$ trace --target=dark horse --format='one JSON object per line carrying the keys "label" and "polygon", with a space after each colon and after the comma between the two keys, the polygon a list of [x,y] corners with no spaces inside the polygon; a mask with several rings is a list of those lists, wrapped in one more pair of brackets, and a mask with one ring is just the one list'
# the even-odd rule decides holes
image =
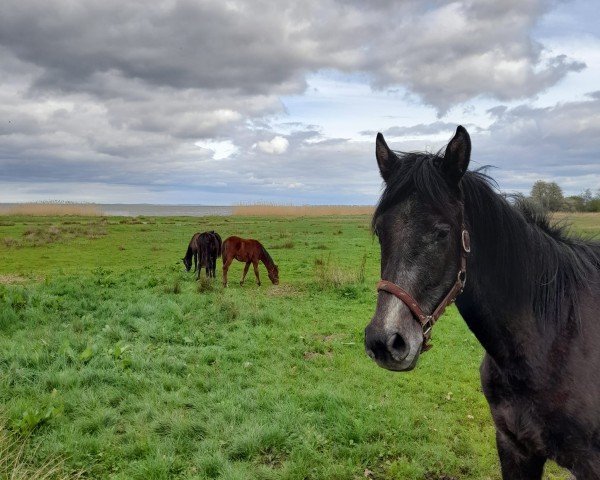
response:
{"label": "dark horse", "polygon": [[278,267],[264,247],[259,241],[251,239],[245,239],[235,236],[230,236],[223,243],[223,285],[227,287],[227,272],[231,264],[234,259],[246,263],[240,285],[243,285],[245,277],[248,271],[250,264],[253,264],[254,270],[258,285],[261,285],[258,268],[259,261],[262,261],[267,269],[268,276],[272,283],[276,285],[279,283],[279,276]]}
{"label": "dark horse", "polygon": [[198,252],[197,239],[201,232],[196,232],[192,237],[188,245],[186,253],[182,260],[187,272],[191,271],[192,259],[194,263],[194,273],[197,268],[198,256]]}
{"label": "dark horse", "polygon": [[455,298],[459,312],[486,351],[481,368],[482,386],[495,422],[497,446],[504,479],[541,479],[546,459],[552,459],[581,479],[600,479],[600,248],[600,244],[571,237],[524,201],[510,202],[495,192],[488,177],[480,171],[467,171],[471,147],[468,132],[460,125],[443,154],[391,152],[380,133],[376,142],[376,155],[385,188],[373,218],[373,226],[381,247],[381,279],[375,315],[365,330],[365,350],[380,366],[397,372],[413,369],[420,353],[426,350],[432,325],[445,307]]}
{"label": "dark horse", "polygon": [[221,256],[222,250],[222,246],[221,237],[214,231],[209,232],[204,232],[196,237],[196,246],[199,258],[198,259],[198,269],[197,278],[200,278],[201,269],[205,267],[207,277],[216,277],[216,262],[218,257]]}

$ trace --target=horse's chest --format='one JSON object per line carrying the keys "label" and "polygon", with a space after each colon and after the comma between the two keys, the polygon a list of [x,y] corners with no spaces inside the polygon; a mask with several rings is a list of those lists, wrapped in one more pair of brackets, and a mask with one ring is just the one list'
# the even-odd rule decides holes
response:
{"label": "horse's chest", "polygon": [[559,464],[568,465],[573,462],[573,455],[589,448],[586,442],[586,428],[593,430],[593,426],[577,413],[580,409],[574,407],[573,403],[569,401],[569,393],[559,381],[554,387],[532,392],[525,382],[509,381],[486,356],[481,369],[482,387],[489,404],[496,428],[512,441],[515,448],[555,459]]}
{"label": "horse's chest", "polygon": [[546,455],[554,448],[548,440],[554,437],[562,429],[559,421],[557,425],[547,416],[545,411],[539,408],[539,399],[532,395],[519,385],[510,384],[496,368],[484,361],[481,372],[483,390],[489,404],[496,428],[504,433],[516,443],[533,452]]}

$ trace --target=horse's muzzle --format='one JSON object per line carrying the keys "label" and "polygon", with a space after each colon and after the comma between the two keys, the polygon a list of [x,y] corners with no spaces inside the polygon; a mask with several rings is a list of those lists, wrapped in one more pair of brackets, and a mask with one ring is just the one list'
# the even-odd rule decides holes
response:
{"label": "horse's muzzle", "polygon": [[396,371],[408,371],[413,369],[417,362],[421,346],[413,345],[415,339],[404,336],[398,331],[390,332],[386,330],[375,327],[372,322],[365,328],[365,348],[367,355],[373,359],[378,365],[389,370]]}

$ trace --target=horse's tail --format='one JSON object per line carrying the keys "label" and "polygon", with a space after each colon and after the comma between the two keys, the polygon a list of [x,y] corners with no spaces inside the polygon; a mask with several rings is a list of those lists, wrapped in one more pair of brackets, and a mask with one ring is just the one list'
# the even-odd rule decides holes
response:
{"label": "horse's tail", "polygon": [[217,250],[217,258],[222,256],[223,251],[223,244],[221,238],[219,234],[215,232],[213,232],[214,238],[216,239],[218,247]]}
{"label": "horse's tail", "polygon": [[204,234],[199,237],[199,243],[198,241],[199,246],[198,250],[199,256],[201,260],[201,264],[206,267],[208,266],[209,256],[209,240]]}

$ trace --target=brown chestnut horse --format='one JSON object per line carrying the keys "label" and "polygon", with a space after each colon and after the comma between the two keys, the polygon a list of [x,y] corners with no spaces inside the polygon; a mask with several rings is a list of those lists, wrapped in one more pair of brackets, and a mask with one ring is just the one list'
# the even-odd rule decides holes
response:
{"label": "brown chestnut horse", "polygon": [[227,287],[227,272],[229,267],[234,259],[246,263],[240,285],[243,285],[245,277],[252,262],[258,285],[261,285],[258,268],[259,261],[262,261],[267,269],[269,279],[276,285],[279,283],[278,268],[269,254],[259,241],[252,239],[245,239],[235,236],[230,236],[223,243],[222,255],[223,259],[223,285]]}

